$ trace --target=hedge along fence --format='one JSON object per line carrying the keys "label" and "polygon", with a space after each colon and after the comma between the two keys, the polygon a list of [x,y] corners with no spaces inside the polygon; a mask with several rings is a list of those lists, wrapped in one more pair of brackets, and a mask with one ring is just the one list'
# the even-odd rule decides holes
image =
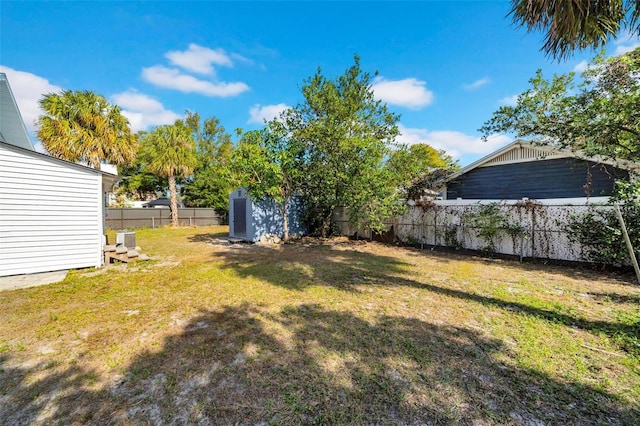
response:
{"label": "hedge along fence", "polygon": [[[386,222],[387,232],[381,236],[386,241],[396,239],[404,243],[423,246],[440,246],[519,256],[524,257],[576,261],[583,261],[582,247],[572,239],[568,227],[572,217],[596,210],[607,210],[613,207],[595,203],[570,205],[566,204],[545,204],[535,201],[484,201],[452,200],[427,202],[420,205],[410,206],[405,214]],[[359,235],[366,238],[374,237],[370,230],[357,230],[349,224],[344,209],[338,209],[334,221],[343,235]]]}
{"label": "hedge along fence", "polygon": [[[170,208],[107,208],[105,221],[107,229],[116,229],[157,228],[171,224]],[[182,226],[200,226],[221,225],[227,223],[227,218],[216,213],[215,209],[209,208],[178,208],[178,214],[179,224]]]}

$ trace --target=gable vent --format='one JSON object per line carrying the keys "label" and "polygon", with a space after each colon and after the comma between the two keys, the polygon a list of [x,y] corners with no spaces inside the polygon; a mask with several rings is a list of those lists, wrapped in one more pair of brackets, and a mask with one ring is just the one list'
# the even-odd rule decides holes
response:
{"label": "gable vent", "polygon": [[535,160],[545,158],[555,157],[556,155],[544,151],[539,149],[528,147],[520,146],[506,152],[482,165],[483,166],[489,166],[498,164],[502,164]]}

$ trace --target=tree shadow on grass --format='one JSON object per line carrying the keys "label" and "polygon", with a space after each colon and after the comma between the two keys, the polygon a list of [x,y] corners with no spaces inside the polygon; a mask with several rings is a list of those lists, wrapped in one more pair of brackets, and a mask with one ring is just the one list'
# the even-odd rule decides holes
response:
{"label": "tree shadow on grass", "polygon": [[524,270],[535,272],[536,271],[561,275],[572,279],[589,280],[607,278],[616,284],[634,287],[639,287],[632,267],[626,268],[612,268],[604,269],[600,266],[586,262],[539,258],[525,258],[521,263],[518,255],[491,253],[484,252],[480,250],[458,250],[447,247],[437,246],[430,246],[424,249],[417,249],[416,246],[410,246],[419,253],[427,254],[432,257],[484,263],[491,263],[500,262],[516,264]]}
{"label": "tree shadow on grass", "polygon": [[[41,373],[39,378],[33,378],[20,368],[7,367],[2,370],[3,395],[0,401],[0,423],[5,424],[295,424],[558,424],[637,424],[640,413],[614,396],[586,385],[558,380],[537,372],[515,368],[500,361],[498,355],[509,351],[500,342],[463,328],[435,325],[416,319],[385,315],[367,321],[350,313],[304,304],[287,306],[276,312],[246,304],[203,312],[191,319],[182,332],[168,337],[158,352],[143,352],[127,367],[122,380],[98,390],[82,389],[81,378],[88,374],[73,366],[55,374]],[[9,379],[13,386],[4,387]]]}
{"label": "tree shadow on grass", "polygon": [[229,235],[228,232],[220,232],[216,233],[212,233],[196,234],[188,237],[189,242],[199,242],[212,243],[217,241],[221,239],[228,238]]}
{"label": "tree shadow on grass", "polygon": [[385,284],[390,277],[409,265],[393,257],[365,253],[352,249],[333,250],[330,245],[301,245],[294,244],[273,246],[261,245],[231,245],[228,250],[214,252],[213,256],[224,261],[220,268],[231,269],[240,276],[246,278],[258,278],[290,290],[303,291],[311,285],[328,286],[351,292],[360,292],[359,286],[364,283],[371,285]]}
{"label": "tree shadow on grass", "polygon": [[[628,322],[616,321],[592,320],[555,309],[546,309],[524,303],[478,294],[468,291],[414,280],[401,276],[408,264],[389,256],[376,255],[355,250],[332,250],[329,246],[298,247],[249,245],[242,248],[216,252],[215,256],[222,257],[225,261],[222,268],[230,268],[243,277],[254,277],[291,290],[301,291],[311,285],[324,285],[351,292],[361,292],[368,286],[399,286],[415,288],[461,300],[473,302],[502,309],[598,334],[603,333],[617,341],[623,349],[640,358],[640,318],[629,318]],[[446,261],[436,260],[442,267],[446,267]]]}
{"label": "tree shadow on grass", "polygon": [[608,301],[612,301],[616,303],[627,304],[635,304],[640,305],[640,295],[626,295],[608,292],[607,293],[593,292],[588,292],[587,295],[597,300]]}

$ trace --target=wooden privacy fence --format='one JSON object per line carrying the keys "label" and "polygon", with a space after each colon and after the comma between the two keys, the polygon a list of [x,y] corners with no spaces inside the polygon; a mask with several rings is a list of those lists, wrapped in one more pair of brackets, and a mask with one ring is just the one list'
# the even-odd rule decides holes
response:
{"label": "wooden privacy fence", "polygon": [[[579,216],[589,211],[612,208],[608,206],[593,204],[565,205],[544,204],[537,202],[500,202],[462,203],[458,201],[436,201],[424,206],[410,206],[405,214],[389,220],[385,223],[388,234],[382,236],[387,241],[395,239],[402,242],[422,246],[439,246],[486,251],[523,257],[576,261],[583,260],[581,246],[571,239],[567,228],[572,216]],[[341,234],[346,235],[353,235],[357,232],[361,237],[372,238],[371,230],[358,230],[349,224],[345,210],[340,208],[334,218]],[[493,211],[493,216],[500,215],[501,221],[499,225],[490,223],[490,218],[481,205],[493,205],[497,209]],[[498,228],[492,231],[491,227]]]}
{"label": "wooden privacy fence", "polygon": [[[111,229],[157,228],[171,224],[170,209],[162,208],[108,208],[106,215],[106,228]],[[200,226],[221,225],[226,224],[227,218],[218,214],[213,208],[178,208],[179,225],[184,226]]]}

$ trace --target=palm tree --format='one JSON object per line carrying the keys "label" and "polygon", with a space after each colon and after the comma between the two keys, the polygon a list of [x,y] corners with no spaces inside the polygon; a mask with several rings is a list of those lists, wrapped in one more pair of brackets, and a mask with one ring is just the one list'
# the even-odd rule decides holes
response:
{"label": "palm tree", "polygon": [[601,1],[587,0],[511,0],[512,8],[509,14],[517,25],[526,27],[530,31],[540,30],[545,31],[543,51],[554,58],[561,59],[567,57],[574,49],[595,48],[604,46],[607,42],[609,37],[615,38],[622,29],[629,29],[632,34],[640,35],[640,0],[605,0]]}
{"label": "palm tree", "polygon": [[39,102],[44,114],[38,118],[39,127],[37,135],[45,148],[52,156],[74,162],[84,162],[99,170],[102,160],[118,165],[128,164],[134,159],[137,151],[137,139],[131,132],[128,120],[122,115],[119,106],[113,106],[102,96],[89,91],[72,91],[66,90],[59,93],[48,93]]}
{"label": "palm tree", "polygon": [[142,134],[142,150],[147,170],[162,177],[167,177],[171,196],[171,210],[172,226],[178,226],[177,196],[176,185],[176,177],[188,177],[193,171],[197,163],[195,144],[192,131],[179,119],[172,125],[165,125],[156,127],[149,133]]}

